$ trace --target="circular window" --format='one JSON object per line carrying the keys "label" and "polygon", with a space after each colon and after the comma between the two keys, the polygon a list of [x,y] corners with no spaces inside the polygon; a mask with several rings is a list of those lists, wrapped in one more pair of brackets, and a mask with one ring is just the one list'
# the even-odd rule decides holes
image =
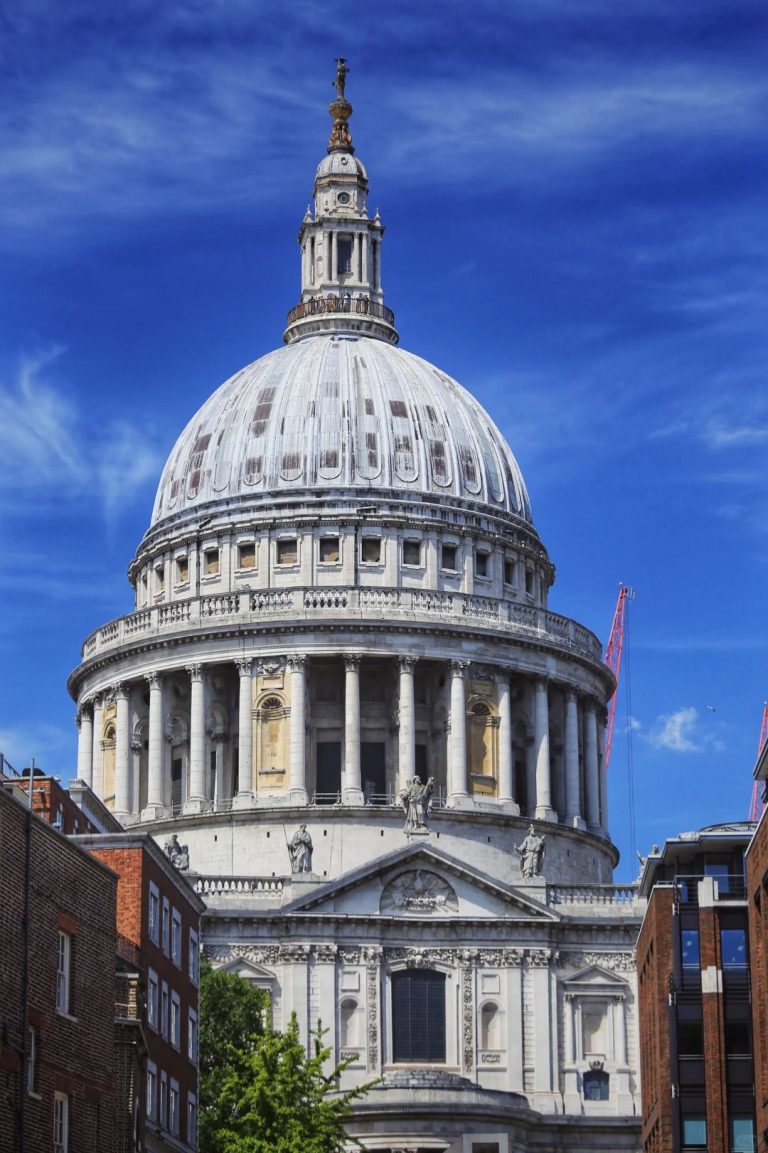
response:
{"label": "circular window", "polygon": [[349,193],[345,192],[340,192],[337,198],[339,204],[346,205],[350,203],[351,198]]}

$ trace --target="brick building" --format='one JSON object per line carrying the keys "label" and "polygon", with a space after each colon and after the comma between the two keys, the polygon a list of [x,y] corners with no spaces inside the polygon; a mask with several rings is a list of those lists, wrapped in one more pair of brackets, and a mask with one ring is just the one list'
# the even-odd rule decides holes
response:
{"label": "brick building", "polygon": [[[112,1078],[116,932],[115,917],[117,879],[108,867],[28,810],[26,793],[14,782],[0,778],[0,1127],[0,1148],[5,1153],[62,1153],[70,1151],[111,1149],[113,1092]],[[42,804],[45,794],[34,794],[36,803]]]}
{"label": "brick building", "polygon": [[646,859],[641,879],[641,894],[649,900],[637,947],[643,1105],[643,1148],[646,1153],[751,1153],[755,1148],[755,1116],[747,895],[744,856],[755,826],[739,823],[719,825],[673,838]]}
{"label": "brick building", "polygon": [[[123,1132],[137,1126],[141,1133],[141,1147],[149,1153],[170,1148],[196,1148],[198,1085],[198,992],[200,917],[205,905],[148,834],[79,835],[75,841],[118,875],[117,904],[117,942],[120,959],[118,989],[121,1004],[116,1023],[117,1056],[120,1061],[118,1095],[130,1112],[123,1115]],[[136,1075],[140,1053],[144,1075]]]}
{"label": "brick building", "polygon": [[[764,811],[747,853],[747,889],[749,903],[750,960],[751,966],[755,1072],[756,1150],[768,1150],[768,877],[768,821]],[[758,763],[758,771],[768,772],[768,745]]]}

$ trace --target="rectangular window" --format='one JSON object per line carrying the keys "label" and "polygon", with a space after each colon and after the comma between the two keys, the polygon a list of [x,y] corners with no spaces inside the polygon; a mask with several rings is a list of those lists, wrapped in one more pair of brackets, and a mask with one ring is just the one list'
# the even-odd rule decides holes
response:
{"label": "rectangular window", "polygon": [[700,963],[699,934],[699,929],[681,929],[681,954],[682,966],[685,968],[698,968]]}
{"label": "rectangular window", "polygon": [[203,568],[205,576],[217,576],[220,572],[220,557],[219,548],[209,549],[204,551],[204,563]]}
{"label": "rectangular window", "polygon": [[684,1149],[706,1149],[707,1145],[707,1130],[706,1117],[695,1115],[683,1116],[682,1123],[682,1129],[683,1145]]}
{"label": "rectangular window", "polygon": [[199,980],[199,946],[198,933],[193,929],[189,929],[189,943],[188,972],[189,978],[196,987]]}
{"label": "rectangular window", "polygon": [[181,1015],[180,996],[173,991],[171,995],[170,1018],[170,1040],[173,1047],[180,1051],[180,1037]]}
{"label": "rectangular window", "polygon": [[526,569],[525,578],[525,583],[526,593],[532,595],[534,591],[534,573],[532,569]]}
{"label": "rectangular window", "polygon": [[26,1093],[30,1095],[36,1093],[37,1038],[38,1039],[37,1031],[34,1027],[29,1027],[27,1037],[26,1073],[25,1080]]}
{"label": "rectangular window", "polygon": [[452,545],[443,545],[441,552],[441,567],[445,570],[452,571],[456,571],[457,567],[457,547]]}
{"label": "rectangular window", "polygon": [[162,898],[162,913],[161,934],[162,950],[165,955],[169,955],[170,943],[170,904],[168,898]]}
{"label": "rectangular window", "polygon": [[254,569],[256,558],[255,543],[243,543],[238,546],[238,569]]}
{"label": "rectangular window", "polygon": [[395,1062],[444,1063],[446,1059],[446,1006],[445,975],[433,970],[414,969],[394,972],[391,980],[392,1000],[393,1054]]}
{"label": "rectangular window", "polygon": [[490,557],[488,553],[478,551],[475,555],[475,575],[479,577],[484,578],[489,575],[489,569]]}
{"label": "rectangular window", "polygon": [[187,1144],[195,1147],[197,1140],[197,1100],[194,1094],[188,1092],[187,1105]]}
{"label": "rectangular window", "polygon": [[516,577],[516,562],[512,559],[507,558],[504,562],[504,582],[508,585],[514,585]]}
{"label": "rectangular window", "polygon": [[381,560],[381,539],[377,537],[363,537],[360,544],[360,559],[362,563],[367,563],[378,564]]}
{"label": "rectangular window", "polygon": [[298,559],[298,550],[297,541],[294,537],[293,539],[284,539],[276,541],[276,556],[278,565],[293,565],[297,563]]}
{"label": "rectangular window", "polygon": [[182,940],[182,922],[181,913],[174,907],[172,917],[171,950],[171,957],[174,963],[180,968],[181,964]]}
{"label": "rectangular window", "polygon": [[169,1007],[170,1003],[169,988],[167,982],[163,980],[161,990],[160,1013],[160,1028],[161,1036],[168,1040],[169,1032]]}
{"label": "rectangular window", "polygon": [[159,1022],[159,992],[158,975],[153,969],[149,969],[148,976],[147,1003],[147,1023],[153,1030],[157,1031]]}
{"label": "rectangular window", "polygon": [[730,1122],[731,1138],[730,1145],[731,1153],[753,1153],[756,1148],[756,1139],[754,1122],[751,1116],[733,1116]]}
{"label": "rectangular window", "polygon": [[160,940],[160,900],[159,891],[156,885],[150,881],[149,888],[148,917],[148,935],[151,942],[158,945]]}
{"label": "rectangular window", "polygon": [[157,1116],[157,1066],[152,1062],[148,1062],[147,1069],[146,1096],[146,1116],[150,1119],[155,1120]]}
{"label": "rectangular window", "polygon": [[177,1137],[179,1134],[179,1112],[180,1108],[179,1093],[179,1085],[178,1081],[172,1078],[170,1082],[169,1101],[169,1128],[171,1133]]}
{"label": "rectangular window", "polygon": [[326,537],[320,539],[319,546],[319,559],[321,563],[338,563],[340,556],[340,542],[338,537]]}
{"label": "rectangular window", "polygon": [[164,592],[165,580],[165,574],[164,565],[161,564],[155,567],[154,573],[155,577],[155,589],[158,594]]}
{"label": "rectangular window", "polygon": [[189,1061],[196,1066],[198,1057],[198,1016],[196,1011],[190,1007],[188,1017],[188,1036],[187,1053]]}
{"label": "rectangular window", "polygon": [[168,1119],[168,1080],[166,1071],[161,1071],[160,1076],[158,1110],[158,1117],[159,1123],[162,1128],[166,1128]]}
{"label": "rectangular window", "polygon": [[70,935],[59,930],[58,935],[56,1005],[57,1012],[66,1014],[70,1013],[71,999],[71,979],[72,939]]}
{"label": "rectangular window", "polygon": [[189,580],[189,564],[187,555],[176,558],[176,584],[186,584]]}
{"label": "rectangular window", "polygon": [[69,1099],[67,1095],[60,1092],[54,1092],[54,1120],[53,1149],[54,1153],[68,1153],[69,1145]]}
{"label": "rectangular window", "polygon": [[403,541],[403,565],[414,566],[420,566],[421,562],[421,545],[419,541],[409,540]]}
{"label": "rectangular window", "polygon": [[353,241],[351,236],[339,234],[337,240],[337,269],[338,275],[347,275],[351,273],[352,269],[352,257]]}
{"label": "rectangular window", "polygon": [[748,965],[746,932],[745,928],[724,928],[720,931],[722,964],[724,969],[745,971]]}

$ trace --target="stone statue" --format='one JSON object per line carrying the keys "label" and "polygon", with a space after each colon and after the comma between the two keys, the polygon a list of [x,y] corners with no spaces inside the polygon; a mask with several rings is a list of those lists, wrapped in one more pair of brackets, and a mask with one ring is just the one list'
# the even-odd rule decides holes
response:
{"label": "stone statue", "polygon": [[540,875],[542,861],[544,850],[544,836],[537,835],[533,825],[530,825],[528,832],[523,841],[516,848],[516,852],[521,856],[521,872],[524,877],[536,877]]}
{"label": "stone statue", "polygon": [[312,873],[312,861],[313,845],[311,837],[307,829],[306,824],[302,824],[294,834],[288,846],[291,860],[292,873]]}
{"label": "stone statue", "polygon": [[425,784],[422,783],[421,779],[417,774],[397,796],[406,814],[405,833],[428,829],[428,819],[434,787],[434,780],[431,776]]}
{"label": "stone statue", "polygon": [[188,845],[181,845],[178,841],[177,834],[173,833],[169,841],[166,842],[164,849],[166,855],[175,868],[181,871],[187,871],[189,868],[189,856]]}
{"label": "stone statue", "polygon": [[347,66],[345,58],[337,58],[337,67],[336,76],[333,84],[336,89],[339,100],[345,100],[345,80],[349,70]]}

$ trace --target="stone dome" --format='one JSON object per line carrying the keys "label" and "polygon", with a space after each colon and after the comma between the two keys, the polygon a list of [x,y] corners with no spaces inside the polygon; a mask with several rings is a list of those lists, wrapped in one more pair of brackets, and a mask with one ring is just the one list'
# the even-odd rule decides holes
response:
{"label": "stone dome", "polygon": [[323,334],[303,339],[267,354],[231,377],[207,400],[181,433],[164,468],[154,505],[152,524],[222,502],[268,503],[273,494],[293,491],[353,489],[356,493],[407,494],[412,499],[444,500],[485,507],[531,525],[530,503],[520,469],[502,434],[482,407],[460,384],[425,360],[376,338],[345,334]]}
{"label": "stone dome", "polygon": [[365,166],[360,159],[346,152],[333,152],[324,157],[320,162],[317,169],[315,179],[317,181],[327,178],[348,177],[358,178],[367,184],[368,176]]}

